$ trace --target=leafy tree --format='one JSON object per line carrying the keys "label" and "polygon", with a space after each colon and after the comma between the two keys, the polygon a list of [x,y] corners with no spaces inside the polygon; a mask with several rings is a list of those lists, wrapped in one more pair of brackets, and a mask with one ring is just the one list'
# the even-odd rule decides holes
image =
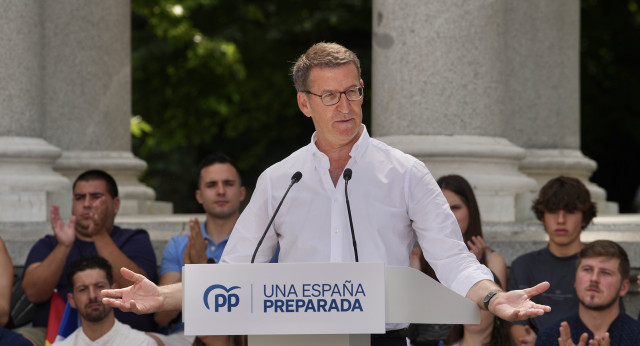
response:
{"label": "leafy tree", "polygon": [[142,121],[151,127],[144,130],[137,128],[139,136],[134,138],[134,152],[150,164],[143,180],[157,191],[159,200],[173,201],[175,212],[197,212],[202,211],[194,197],[198,161],[207,154],[218,151],[226,153],[237,161],[246,185],[251,189],[262,170],[309,142],[313,129],[312,123],[299,112],[289,69],[299,55],[315,42],[324,41],[338,42],[355,51],[360,56],[365,82],[370,81],[371,31],[371,0],[328,0],[316,2],[296,1],[132,0],[132,32],[133,108],[137,125]]}
{"label": "leafy tree", "polygon": [[599,167],[591,179],[608,192],[608,199],[619,202],[621,212],[630,212],[632,199],[640,183],[640,76],[640,2],[633,0],[621,1],[581,0],[581,89],[582,149],[585,154],[596,161]]}

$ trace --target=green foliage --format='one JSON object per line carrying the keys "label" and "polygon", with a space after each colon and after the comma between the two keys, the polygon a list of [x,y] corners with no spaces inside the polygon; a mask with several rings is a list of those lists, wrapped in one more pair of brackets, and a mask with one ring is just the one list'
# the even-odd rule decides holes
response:
{"label": "green foliage", "polygon": [[[246,184],[250,191],[262,170],[309,142],[313,129],[312,122],[299,112],[289,69],[299,55],[315,42],[334,41],[343,44],[356,52],[361,60],[365,84],[370,82],[371,40],[371,0],[329,0],[317,2],[298,1],[148,0],[132,0],[132,51],[133,113],[139,115],[153,130],[135,132],[133,151],[150,165],[142,180],[157,191],[157,200],[173,201],[175,212],[201,212],[194,196],[196,172],[199,160],[208,153],[219,151],[227,154],[237,161]],[[365,102],[365,123],[369,111]]]}
{"label": "green foliage", "polygon": [[639,2],[635,0],[621,1],[583,0],[581,12],[581,95],[582,147],[584,154],[597,161],[599,168],[591,179],[607,191],[609,199],[619,202],[621,212],[630,212],[633,196],[640,183],[640,99],[640,15]]}

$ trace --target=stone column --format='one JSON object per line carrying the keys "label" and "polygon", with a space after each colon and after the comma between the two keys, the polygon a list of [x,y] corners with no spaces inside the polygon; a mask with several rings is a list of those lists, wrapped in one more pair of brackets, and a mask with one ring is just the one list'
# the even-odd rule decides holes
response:
{"label": "stone column", "polygon": [[44,45],[47,52],[44,61],[44,108],[47,115],[44,135],[46,139],[63,150],[62,155],[56,162],[54,168],[72,181],[83,171],[95,168],[104,170],[113,175],[119,186],[121,202],[120,214],[130,214],[162,212],[171,213],[171,204],[154,202],[155,194],[153,190],[138,182],[138,177],[146,168],[146,163],[131,154],[130,118],[131,114],[130,0],[92,1],[88,3],[83,0],[58,0],[54,1],[43,1],[44,21]]}
{"label": "stone column", "polygon": [[445,174],[457,173],[468,179],[475,189],[484,221],[513,221],[527,216],[527,211],[520,199],[535,190],[536,182],[519,171],[518,166],[526,151],[510,142],[505,136],[508,115],[505,110],[506,91],[505,1],[451,1],[429,2],[418,0],[395,1],[373,0],[373,96],[372,115],[374,136],[424,161],[436,178]]}
{"label": "stone column", "polygon": [[48,218],[50,204],[59,204],[66,213],[70,211],[71,194],[69,181],[52,169],[54,162],[61,154],[61,150],[42,139],[44,123],[42,76],[43,61],[41,20],[42,2],[38,0],[7,0],[0,3],[0,69],[0,223],[26,222],[33,223],[44,223]]}
{"label": "stone column", "polygon": [[520,165],[520,170],[536,180],[539,188],[550,179],[559,175],[568,175],[581,179],[589,188],[593,199],[597,201],[601,213],[617,213],[617,204],[606,202],[606,191],[587,180],[596,168],[594,161],[584,156],[580,150],[580,90],[579,86],[580,42],[580,0],[557,1],[553,0],[541,0],[533,2],[506,2],[507,52],[506,66],[507,84],[506,111],[508,115],[505,136],[511,141],[527,150],[527,155]]}

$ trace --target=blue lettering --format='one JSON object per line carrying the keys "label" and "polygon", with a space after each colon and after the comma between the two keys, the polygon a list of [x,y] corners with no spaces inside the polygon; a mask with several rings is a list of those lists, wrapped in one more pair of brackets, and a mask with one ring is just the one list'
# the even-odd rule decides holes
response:
{"label": "blue lettering", "polygon": [[264,296],[268,298],[274,297],[273,296],[274,292],[273,285],[271,285],[271,290],[269,294],[267,292],[267,285],[264,285]]}
{"label": "blue lettering", "polygon": [[292,299],[288,299],[285,301],[286,305],[286,312],[295,312],[293,307],[294,305],[294,301]]}
{"label": "blue lettering", "polygon": [[283,308],[284,304],[284,301],[282,300],[275,300],[275,305],[274,312],[284,312]]}
{"label": "blue lettering", "polygon": [[310,288],[310,284],[303,284],[303,297],[310,297],[310,292],[309,294]]}
{"label": "blue lettering", "polygon": [[334,285],[331,293],[331,296],[341,296],[341,291],[340,293],[339,285],[335,284],[337,285]]}
{"label": "blue lettering", "polygon": [[280,286],[281,285],[276,285],[276,297],[285,297],[286,295],[285,291],[286,287],[286,285]]}
{"label": "blue lettering", "polygon": [[349,296],[353,296],[353,285],[350,280],[347,280],[343,285],[343,296],[347,296],[347,293]]}
{"label": "blue lettering", "polygon": [[347,299],[341,299],[341,311],[347,311],[351,310],[351,301]]}
{"label": "blue lettering", "polygon": [[296,299],[296,312],[300,311],[301,309],[305,307],[305,300],[301,299]]}
{"label": "blue lettering", "polygon": [[239,296],[236,294],[232,294],[228,295],[228,307],[227,311],[230,313],[232,308],[238,306],[239,304]]}
{"label": "blue lettering", "polygon": [[298,297],[298,295],[294,285],[291,285],[288,292],[287,297]]}
{"label": "blue lettering", "polygon": [[364,289],[361,283],[359,284],[358,284],[355,295],[353,296],[358,296],[356,295],[361,294],[362,296],[366,296],[365,291],[364,293]]}
{"label": "blue lettering", "polygon": [[265,314],[268,310],[268,309],[273,307],[274,305],[274,304],[273,300],[264,300],[264,310]]}
{"label": "blue lettering", "polygon": [[340,310],[337,303],[337,300],[333,299],[332,298],[329,309],[328,311],[331,312],[331,311],[334,310],[337,312],[341,311]]}
{"label": "blue lettering", "polygon": [[362,312],[363,312],[363,309],[360,300],[356,298],[354,301],[353,306],[351,311],[355,311],[356,309]]}
{"label": "blue lettering", "polygon": [[326,308],[327,302],[325,299],[318,299],[317,304],[317,312],[320,312],[321,310],[325,312],[327,312]]}
{"label": "blue lettering", "polygon": [[316,312],[316,309],[313,302],[315,302],[311,299],[308,299],[305,308],[305,312],[309,311]]}
{"label": "blue lettering", "polygon": [[314,284],[313,287],[314,294],[311,296],[315,297],[319,297],[321,295],[320,290],[320,285],[318,284]]}
{"label": "blue lettering", "polygon": [[215,311],[218,312],[219,310],[219,308],[224,307],[227,303],[227,296],[224,294],[217,294],[214,296],[215,306]]}

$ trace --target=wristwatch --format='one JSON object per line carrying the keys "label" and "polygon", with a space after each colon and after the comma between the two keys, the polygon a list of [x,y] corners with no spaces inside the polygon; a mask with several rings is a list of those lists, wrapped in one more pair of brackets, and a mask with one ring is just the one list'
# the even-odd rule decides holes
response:
{"label": "wristwatch", "polygon": [[483,301],[485,309],[488,311],[489,304],[491,300],[496,294],[504,292],[500,290],[492,290],[494,291],[490,291],[484,298]]}

